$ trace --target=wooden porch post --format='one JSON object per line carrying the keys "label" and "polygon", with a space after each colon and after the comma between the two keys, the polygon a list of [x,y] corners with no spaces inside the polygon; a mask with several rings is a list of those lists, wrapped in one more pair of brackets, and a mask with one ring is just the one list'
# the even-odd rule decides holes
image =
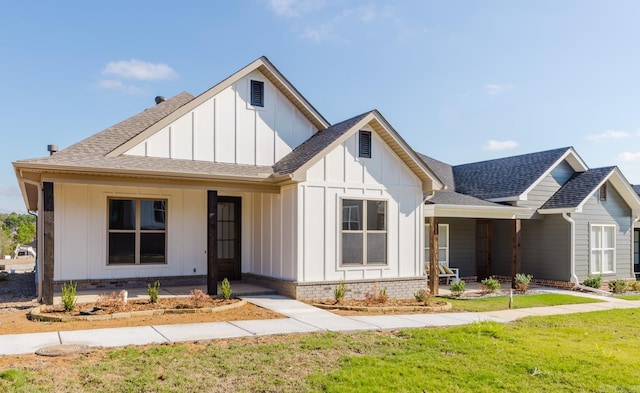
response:
{"label": "wooden porch post", "polygon": [[521,219],[514,219],[514,228],[512,242],[512,264],[511,271],[512,279],[518,273],[520,273],[521,265],[520,245],[521,229]]}
{"label": "wooden porch post", "polygon": [[41,258],[39,269],[42,269],[42,275],[43,279],[42,288],[42,301],[44,304],[53,305],[53,297],[54,257],[54,203],[53,182],[43,182],[43,227],[44,251]]}
{"label": "wooden porch post", "polygon": [[429,262],[430,260],[429,269],[429,290],[432,295],[439,295],[439,262],[438,258],[439,254],[438,249],[439,247],[438,242],[439,235],[438,226],[438,221],[436,217],[429,217]]}
{"label": "wooden porch post", "polygon": [[218,269],[216,258],[217,260],[217,214],[218,198],[217,191],[210,191],[207,192],[207,256],[207,293],[211,296],[216,296],[217,294]]}

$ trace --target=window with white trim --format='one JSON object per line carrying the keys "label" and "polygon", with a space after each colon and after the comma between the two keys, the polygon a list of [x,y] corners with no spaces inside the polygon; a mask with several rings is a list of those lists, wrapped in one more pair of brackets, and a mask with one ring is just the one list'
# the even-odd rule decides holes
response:
{"label": "window with white trim", "polygon": [[590,273],[594,274],[607,273],[611,273],[615,272],[615,239],[616,227],[613,225],[596,225],[592,224],[590,227]]}
{"label": "window with white trim", "polygon": [[341,236],[342,243],[341,258],[341,265],[346,266],[376,264],[387,264],[387,230],[386,226],[387,216],[387,202],[380,200],[346,199],[342,199]]}
{"label": "window with white trim", "polygon": [[[449,224],[438,224],[438,229],[439,233],[438,240],[438,259],[439,263],[448,267],[449,265]],[[428,268],[430,260],[430,247],[429,238],[430,224],[426,223],[425,226],[425,268]]]}
{"label": "window with white trim", "polygon": [[153,264],[166,263],[166,216],[167,200],[139,199],[130,199],[110,198],[108,202],[108,257],[107,261],[109,265],[136,264]]}

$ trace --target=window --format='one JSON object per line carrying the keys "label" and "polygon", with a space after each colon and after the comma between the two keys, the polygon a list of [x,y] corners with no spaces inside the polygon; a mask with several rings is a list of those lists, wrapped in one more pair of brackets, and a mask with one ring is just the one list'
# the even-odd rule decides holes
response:
{"label": "window", "polygon": [[[449,267],[449,224],[438,224],[438,229],[439,233],[438,240],[438,259],[439,263]],[[425,268],[429,268],[428,267],[430,260],[430,250],[429,237],[430,225],[425,223]]]}
{"label": "window", "polygon": [[371,141],[372,137],[371,132],[367,131],[359,131],[359,157],[367,158],[371,158]]}
{"label": "window", "polygon": [[264,107],[264,82],[260,81],[252,80],[250,82],[250,102],[252,106]]}
{"label": "window", "polygon": [[127,264],[143,264],[166,263],[166,200],[130,199],[109,199],[108,248],[108,264],[112,265]]}
{"label": "window", "polygon": [[615,270],[615,229],[616,229],[614,225],[591,225],[590,229],[591,273],[593,274],[606,273],[613,273]]}
{"label": "window", "polygon": [[603,184],[602,184],[599,190],[599,200],[602,201],[606,201],[607,199],[607,184],[605,183]]}
{"label": "window", "polygon": [[342,265],[348,266],[352,265],[387,264],[387,240],[386,217],[387,202],[378,200],[366,200],[342,199]]}

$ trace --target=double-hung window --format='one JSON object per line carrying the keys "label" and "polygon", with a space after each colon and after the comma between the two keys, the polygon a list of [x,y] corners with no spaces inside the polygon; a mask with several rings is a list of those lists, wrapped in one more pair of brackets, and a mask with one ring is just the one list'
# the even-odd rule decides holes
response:
{"label": "double-hung window", "polygon": [[166,226],[167,200],[139,199],[118,199],[114,198],[108,200],[108,264],[112,265],[129,264],[149,264],[166,263]]}
{"label": "double-hung window", "polygon": [[341,232],[342,240],[342,254],[341,261],[343,266],[375,264],[387,264],[387,202],[378,200],[342,199],[342,228]]}
{"label": "double-hung window", "polygon": [[[438,262],[443,265],[449,266],[449,224],[438,224]],[[428,268],[430,260],[430,247],[429,238],[430,228],[430,224],[425,224],[425,268]]]}
{"label": "double-hung window", "polygon": [[615,272],[615,233],[616,227],[613,225],[590,225],[590,252],[591,274],[610,273]]}

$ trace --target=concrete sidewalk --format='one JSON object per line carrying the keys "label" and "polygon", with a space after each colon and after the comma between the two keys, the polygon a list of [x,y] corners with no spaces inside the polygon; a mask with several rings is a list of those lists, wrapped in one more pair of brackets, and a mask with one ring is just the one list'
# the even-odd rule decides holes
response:
{"label": "concrete sidewalk", "polygon": [[628,301],[554,289],[550,289],[545,292],[563,293],[587,297],[594,297],[605,302],[496,311],[477,313],[469,312],[453,313],[393,315],[357,316],[343,317],[289,298],[277,295],[247,296],[243,298],[256,305],[279,313],[287,317],[279,319],[148,326],[22,334],[0,335],[0,355],[31,354],[46,346],[65,344],[87,345],[91,347],[115,347],[161,343],[185,342],[269,335],[330,331],[334,332],[347,331],[448,326],[468,324],[479,321],[509,322],[525,317],[575,313],[608,310],[620,308],[640,308],[640,301]]}

